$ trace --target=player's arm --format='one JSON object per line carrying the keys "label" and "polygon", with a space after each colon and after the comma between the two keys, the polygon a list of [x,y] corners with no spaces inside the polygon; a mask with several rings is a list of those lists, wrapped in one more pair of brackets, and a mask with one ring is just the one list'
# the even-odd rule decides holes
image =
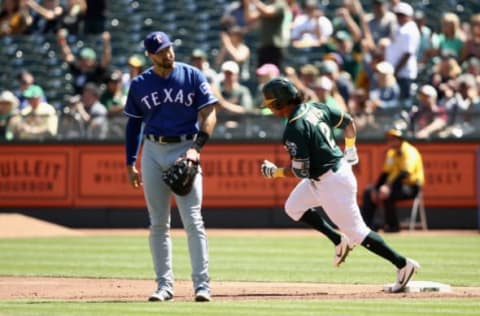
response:
{"label": "player's arm", "polygon": [[345,112],[347,123],[343,130],[343,134],[345,137],[345,153],[344,151],[345,158],[349,164],[354,165],[358,164],[358,159],[357,148],[355,144],[357,136],[357,129],[355,125],[355,122],[352,117]]}
{"label": "player's arm", "polygon": [[211,136],[215,127],[216,123],[216,103],[215,103],[206,107],[199,111],[199,126],[200,132],[203,132]]}
{"label": "player's arm", "polygon": [[128,180],[130,184],[133,188],[139,188],[142,183],[139,173],[135,166],[141,140],[140,139],[142,124],[142,119],[138,118],[129,117],[126,126],[126,154],[127,174]]}
{"label": "player's arm", "polygon": [[266,178],[277,178],[290,177],[294,177],[294,174],[290,165],[283,167],[279,167],[274,164],[274,163],[267,160],[264,160],[261,166],[261,171],[262,175]]}
{"label": "player's arm", "polygon": [[329,120],[330,125],[334,128],[338,128],[343,130],[344,135],[345,139],[345,147],[347,148],[355,146],[356,138],[356,126],[354,120],[352,116],[346,112],[342,111],[340,108],[323,105],[319,107],[327,113],[330,119]]}
{"label": "player's arm", "polygon": [[212,134],[216,124],[216,111],[217,101],[201,109],[198,114],[199,131],[193,143],[191,148],[187,150],[186,155],[187,158],[194,161],[198,161],[200,158],[200,153],[203,147],[209,139]]}
{"label": "player's arm", "polygon": [[125,135],[126,160],[127,178],[130,184],[134,188],[138,188],[142,185],[142,181],[140,175],[135,166],[141,143],[142,129],[143,115],[136,105],[135,100],[133,82],[130,87],[126,103],[124,109],[124,113],[128,118],[126,126]]}
{"label": "player's arm", "polygon": [[307,139],[305,135],[308,134],[303,130],[295,128],[289,128],[288,131],[288,138],[285,139],[285,147],[289,154],[290,158],[290,164],[283,168],[283,175],[286,177],[294,177],[302,179],[306,178],[310,178],[310,155],[311,155]]}
{"label": "player's arm", "polygon": [[354,122],[353,119],[351,119],[349,124],[345,127],[344,131],[345,143],[346,147],[350,147],[355,145],[356,135],[356,127]]}
{"label": "player's arm", "polygon": [[269,178],[295,177],[301,179],[306,178],[310,178],[310,158],[309,157],[305,158],[292,158],[291,162],[288,166],[278,167],[273,163],[265,159],[261,166],[261,172],[264,177]]}
{"label": "player's arm", "polygon": [[288,135],[288,139],[285,139],[284,143],[286,149],[289,153],[291,161],[289,165],[278,167],[272,162],[265,159],[261,166],[261,172],[264,177],[269,178],[295,177],[300,178],[310,178],[310,154],[304,134],[299,130],[294,128],[288,129],[288,131],[284,132]]}
{"label": "player's arm", "polygon": [[199,131],[194,140],[191,147],[187,150],[186,155],[187,158],[194,161],[199,161],[200,157],[200,152],[213,133],[216,123],[216,109],[219,101],[216,96],[206,78],[199,70],[195,70],[196,76],[197,74],[198,84],[196,90],[198,94],[196,101],[199,105],[198,110],[198,127]]}

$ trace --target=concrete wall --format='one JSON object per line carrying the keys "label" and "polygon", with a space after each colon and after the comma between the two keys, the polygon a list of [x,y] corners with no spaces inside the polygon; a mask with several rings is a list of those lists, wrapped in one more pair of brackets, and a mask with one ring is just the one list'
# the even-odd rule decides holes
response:
{"label": "concrete wall", "polygon": [[[73,228],[148,228],[148,218],[146,209],[95,208],[93,209],[1,209],[0,213],[19,213]],[[230,208],[212,208],[202,210],[207,228],[301,228],[306,226],[293,222],[280,208],[256,209]],[[427,220],[429,229],[475,229],[479,228],[477,210],[473,208],[426,208]],[[177,228],[182,227],[178,212],[174,209],[172,213],[172,227]],[[409,210],[399,208],[398,212],[400,220],[408,220]],[[378,221],[382,221],[381,210],[377,215]]]}

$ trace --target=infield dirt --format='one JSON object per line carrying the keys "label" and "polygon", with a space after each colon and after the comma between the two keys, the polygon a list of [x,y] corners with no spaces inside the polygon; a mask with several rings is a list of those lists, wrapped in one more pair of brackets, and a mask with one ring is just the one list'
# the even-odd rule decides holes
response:
{"label": "infield dirt", "polygon": [[[298,300],[339,299],[398,298],[428,298],[435,297],[480,298],[480,288],[466,287],[453,288],[453,293],[437,293],[433,292],[389,294],[382,291],[382,285],[378,284],[365,285],[347,284],[280,283],[261,282],[212,282],[213,295],[215,300],[260,300],[267,299]],[[154,282],[150,280],[100,279],[78,278],[0,277],[0,300],[33,299],[73,300],[90,301],[145,301],[154,288]],[[193,301],[193,292],[190,281],[176,281],[175,286],[175,301]]]}

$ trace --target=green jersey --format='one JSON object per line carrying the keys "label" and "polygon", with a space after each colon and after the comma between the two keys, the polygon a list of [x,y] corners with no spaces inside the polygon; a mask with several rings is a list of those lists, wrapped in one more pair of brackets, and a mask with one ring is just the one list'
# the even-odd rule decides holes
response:
{"label": "green jersey", "polygon": [[334,135],[334,128],[339,128],[344,129],[352,120],[351,116],[336,107],[330,107],[322,103],[310,102],[299,105],[289,118],[283,136],[283,142],[290,155],[292,162],[292,170],[297,177],[315,179],[331,169],[337,167],[340,160],[343,156],[343,152],[336,143]]}

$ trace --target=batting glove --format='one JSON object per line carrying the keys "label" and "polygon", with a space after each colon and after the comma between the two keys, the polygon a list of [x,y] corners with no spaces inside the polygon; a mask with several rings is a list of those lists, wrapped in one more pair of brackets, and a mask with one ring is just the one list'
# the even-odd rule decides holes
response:
{"label": "batting glove", "polygon": [[278,168],[275,164],[267,160],[264,160],[261,166],[261,172],[264,177],[269,178],[274,178]]}
{"label": "batting glove", "polygon": [[344,155],[347,162],[351,165],[356,165],[359,161],[359,160],[356,148],[354,145],[353,147],[349,147],[345,148],[345,150]]}

